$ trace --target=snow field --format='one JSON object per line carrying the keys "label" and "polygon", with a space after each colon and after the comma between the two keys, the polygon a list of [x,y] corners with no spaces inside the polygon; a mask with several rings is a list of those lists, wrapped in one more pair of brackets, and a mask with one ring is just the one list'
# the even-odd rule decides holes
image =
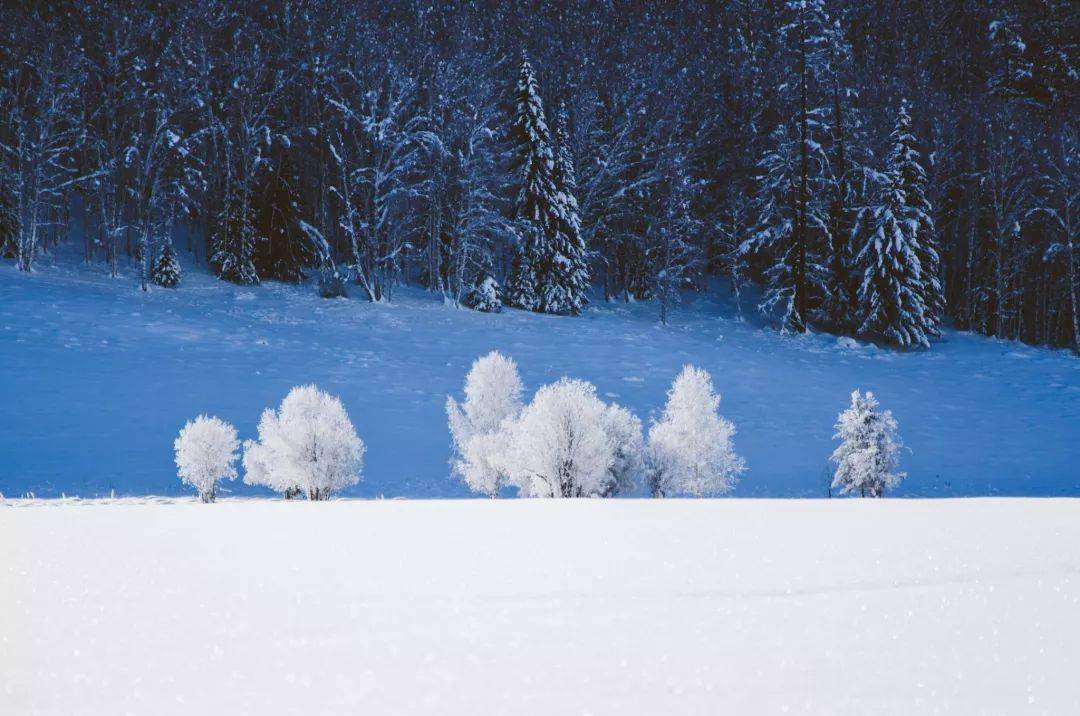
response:
{"label": "snow field", "polygon": [[163,500],[102,502],[8,501],[0,508],[0,541],[7,555],[0,568],[0,693],[6,714],[154,713],[576,714],[865,713],[1076,713],[1080,706],[1080,501],[1071,500],[598,500],[334,501],[326,503],[226,500],[210,505]]}
{"label": "snow field", "polygon": [[[0,409],[0,493],[12,496],[190,494],[177,478],[171,445],[185,422],[204,412],[235,424],[241,440],[254,439],[262,410],[278,406],[292,387],[312,383],[341,399],[367,450],[363,481],[346,492],[352,496],[458,497],[469,494],[464,482],[450,476],[451,440],[444,408],[448,394],[460,398],[465,376],[475,358],[497,349],[517,361],[528,401],[536,389],[565,375],[594,383],[600,399],[625,406],[641,418],[646,432],[662,410],[673,379],[687,362],[708,370],[722,399],[718,410],[737,427],[732,444],[747,466],[732,496],[825,496],[837,413],[848,406],[852,389],[871,390],[896,419],[904,446],[898,468],[909,475],[896,496],[1080,495],[1080,362],[1069,354],[951,331],[928,352],[899,353],[825,335],[786,337],[749,319],[742,323],[730,301],[698,299],[678,307],[668,328],[658,327],[655,304],[592,303],[581,317],[540,316],[511,310],[495,315],[453,309],[420,289],[399,289],[392,304],[371,304],[354,294],[349,299],[321,300],[312,289],[268,282],[256,287],[233,287],[186,265],[183,286],[140,293],[132,276],[110,281],[98,267],[74,266],[67,257],[28,276],[9,266],[0,266],[0,374],[11,376]],[[222,486],[233,495],[271,494],[235,481]],[[743,299],[749,317],[752,298]]]}

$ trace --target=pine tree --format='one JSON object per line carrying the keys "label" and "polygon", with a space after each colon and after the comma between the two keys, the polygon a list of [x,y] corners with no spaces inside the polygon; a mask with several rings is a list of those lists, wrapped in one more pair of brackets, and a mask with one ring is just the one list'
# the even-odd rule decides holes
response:
{"label": "pine tree", "polygon": [[580,215],[576,196],[577,184],[568,127],[568,116],[564,102],[560,104],[556,120],[554,173],[553,178],[561,216],[553,243],[554,254],[551,267],[551,274],[545,283],[542,299],[544,312],[577,315],[587,303],[586,293],[589,283],[589,273],[586,250],[582,237]]}
{"label": "pine tree", "polygon": [[211,240],[215,250],[211,260],[221,279],[243,285],[259,284],[259,277],[253,262],[255,246],[253,227],[249,211],[245,211],[246,203],[234,195],[227,199]]}
{"label": "pine tree", "polygon": [[915,250],[919,259],[921,274],[921,294],[925,309],[925,319],[928,335],[939,336],[941,319],[945,309],[945,301],[940,279],[940,259],[930,205],[927,195],[927,174],[919,162],[919,152],[915,150],[916,140],[912,131],[912,121],[907,100],[902,100],[896,126],[891,136],[892,150],[901,188],[904,194],[915,242]]}
{"label": "pine tree", "polygon": [[897,434],[897,423],[889,410],[879,410],[879,403],[871,392],[862,393],[856,389],[851,396],[851,406],[839,414],[834,438],[842,441],[829,458],[836,466],[832,487],[842,494],[857,493],[861,496],[882,497],[886,491],[897,487],[906,475],[898,470],[898,454],[902,447]]}
{"label": "pine tree", "polygon": [[[546,122],[538,85],[529,60],[523,58],[517,89],[515,130],[521,147],[523,184],[518,198],[517,210],[519,243],[507,285],[506,300],[512,306],[545,313],[578,314],[584,305],[588,278],[584,247],[581,237],[576,201],[571,199],[573,186],[567,189],[557,184],[555,154],[551,135]],[[561,164],[560,182],[573,181],[573,166],[568,148]]]}
{"label": "pine tree", "polygon": [[181,267],[172,246],[171,242],[166,242],[162,251],[152,270],[152,280],[156,285],[167,288],[173,288],[180,284],[182,276]]}
{"label": "pine tree", "polygon": [[928,309],[924,296],[927,282],[923,274],[918,243],[923,209],[909,204],[903,171],[911,166],[908,146],[898,138],[906,136],[905,126],[910,121],[902,107],[885,171],[878,179],[881,183],[877,202],[862,213],[856,228],[857,235],[866,227],[867,241],[856,259],[862,270],[862,282],[858,295],[861,312],[860,333],[878,337],[902,347],[927,346],[937,327],[928,319]]}
{"label": "pine tree", "polygon": [[788,49],[787,65],[783,68],[790,78],[784,85],[784,102],[791,110],[789,123],[780,125],[771,137],[772,145],[759,163],[758,202],[760,220],[756,233],[741,249],[743,253],[762,253],[771,266],[765,273],[767,289],[760,309],[769,313],[781,307],[784,327],[798,333],[806,332],[812,310],[826,290],[822,256],[829,244],[827,156],[821,140],[830,132],[827,109],[817,103],[831,73],[832,26],[822,0],[788,0],[785,5],[786,24],[780,30],[781,41]]}
{"label": "pine tree", "polygon": [[527,310],[541,311],[540,284],[546,257],[552,253],[547,243],[558,217],[555,196],[556,191],[553,178],[554,166],[550,135],[546,122],[538,85],[528,58],[523,56],[517,88],[515,106],[517,115],[514,127],[521,150],[521,170],[523,181],[517,203],[517,210],[519,242],[507,286],[506,299],[509,305]]}

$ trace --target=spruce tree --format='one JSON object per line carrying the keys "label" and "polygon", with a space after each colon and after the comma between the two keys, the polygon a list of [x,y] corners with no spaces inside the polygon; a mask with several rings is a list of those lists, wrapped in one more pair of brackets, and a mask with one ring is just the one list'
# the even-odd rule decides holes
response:
{"label": "spruce tree", "polygon": [[939,337],[941,318],[945,308],[945,301],[940,279],[940,255],[938,250],[930,203],[927,197],[927,175],[919,161],[920,153],[915,149],[916,140],[912,131],[912,121],[907,100],[902,100],[896,126],[891,136],[892,149],[901,187],[904,192],[909,219],[912,224],[915,240],[915,249],[920,262],[921,276],[921,293],[925,309],[925,317],[928,334]]}
{"label": "spruce tree", "polygon": [[783,69],[787,80],[782,86],[782,103],[790,113],[788,121],[780,124],[770,137],[771,145],[760,160],[757,195],[758,225],[752,237],[740,248],[743,254],[761,256],[770,266],[764,271],[767,287],[760,309],[768,314],[780,309],[784,327],[798,333],[806,332],[811,316],[811,310],[819,306],[827,289],[826,253],[830,246],[828,207],[833,198],[829,196],[828,158],[823,147],[823,141],[829,132],[828,109],[820,104],[831,73],[831,41],[833,29],[822,0],[787,0],[784,12],[787,22],[780,28],[780,39],[787,51]]}
{"label": "spruce tree", "polygon": [[842,441],[829,458],[836,467],[831,488],[842,494],[858,494],[862,497],[882,497],[886,491],[897,487],[906,475],[898,470],[899,456],[902,444],[897,434],[898,426],[890,411],[880,409],[879,403],[872,392],[862,393],[858,389],[851,394],[851,406],[838,415],[834,438]]}
{"label": "spruce tree", "polygon": [[568,148],[560,164],[559,182],[571,181],[568,190],[557,183],[555,149],[547,124],[536,78],[528,58],[523,58],[517,89],[515,130],[521,149],[522,185],[517,204],[519,243],[506,289],[506,300],[512,306],[545,313],[578,314],[584,305],[588,274],[576,203],[572,198],[573,167]]}
{"label": "spruce tree", "polygon": [[515,99],[516,116],[514,131],[521,150],[521,165],[522,183],[517,202],[517,211],[519,242],[506,289],[506,299],[509,305],[532,311],[541,310],[541,283],[547,258],[551,253],[548,241],[559,218],[555,197],[554,164],[550,133],[546,122],[538,85],[532,67],[527,58],[523,55]]}
{"label": "spruce tree", "polygon": [[180,265],[172,246],[171,242],[166,242],[153,268],[151,276],[154,283],[159,286],[167,288],[173,288],[180,284],[182,274]]}
{"label": "spruce tree", "polygon": [[556,118],[554,180],[560,212],[560,219],[553,243],[554,255],[551,266],[551,275],[547,277],[542,294],[542,304],[544,312],[577,315],[586,305],[586,293],[589,283],[589,273],[586,249],[582,238],[579,208],[576,197],[577,185],[568,126],[568,116],[565,105],[561,102]]}
{"label": "spruce tree", "polygon": [[221,279],[243,285],[259,284],[259,277],[253,262],[255,247],[255,238],[248,204],[234,194],[227,199],[215,227],[212,242],[214,252],[211,261]]}
{"label": "spruce tree", "polygon": [[919,242],[922,211],[918,206],[912,206],[905,188],[904,169],[910,166],[909,148],[897,138],[904,136],[909,118],[902,108],[884,173],[880,175],[881,185],[876,203],[863,212],[857,225],[857,234],[867,233],[866,242],[857,259],[862,272],[862,281],[858,295],[861,312],[861,323],[859,332],[903,347],[926,346],[937,327],[928,317],[928,307],[924,299],[926,283],[920,259]]}

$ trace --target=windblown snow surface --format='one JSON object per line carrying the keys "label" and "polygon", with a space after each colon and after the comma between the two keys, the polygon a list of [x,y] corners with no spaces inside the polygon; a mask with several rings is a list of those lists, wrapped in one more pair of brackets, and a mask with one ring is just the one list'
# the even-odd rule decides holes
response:
{"label": "windblown snow surface", "polygon": [[[622,403],[647,422],[662,409],[665,393],[683,364],[693,363],[709,370],[722,397],[721,412],[738,426],[735,445],[749,467],[734,496],[825,496],[835,415],[848,405],[852,389],[872,390],[895,415],[907,447],[900,466],[910,474],[898,495],[1080,495],[1080,361],[1066,353],[951,331],[930,351],[901,353],[826,335],[782,336],[756,319],[751,299],[744,300],[745,322],[730,299],[691,300],[676,309],[671,326],[658,326],[656,305],[595,302],[581,318],[542,316],[511,310],[495,316],[452,308],[420,289],[398,289],[389,304],[373,305],[360,298],[320,300],[310,288],[271,283],[253,287],[233,287],[187,265],[182,287],[139,292],[134,278],[106,279],[100,266],[81,266],[67,256],[26,275],[0,265],[0,370],[6,388],[0,406],[0,493],[10,496],[185,495],[172,463],[172,442],[184,421],[205,412],[235,423],[242,438],[253,438],[261,410],[278,405],[291,386],[312,382],[341,397],[368,449],[364,479],[350,496],[446,497],[467,495],[465,487],[448,476],[450,444],[444,409],[447,394],[459,395],[472,360],[495,348],[517,359],[529,392],[564,375],[593,381],[603,399]],[[224,487],[237,495],[265,494],[238,481]]]}
{"label": "windblown snow surface", "polygon": [[991,498],[950,500],[491,500],[294,502],[231,499],[210,506],[184,501],[8,501],[0,506],[0,712],[7,714],[586,714],[622,716],[641,714],[1080,714],[1080,500]]}

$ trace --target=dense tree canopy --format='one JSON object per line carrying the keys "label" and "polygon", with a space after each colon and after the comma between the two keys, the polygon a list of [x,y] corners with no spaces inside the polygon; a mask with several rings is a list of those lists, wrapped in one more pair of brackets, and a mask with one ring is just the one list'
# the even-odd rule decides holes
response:
{"label": "dense tree canopy", "polygon": [[[1077,126],[1080,15],[1069,0],[883,1],[823,0],[495,1],[158,0],[22,2],[0,8],[0,253],[31,271],[36,257],[62,240],[83,241],[85,258],[117,271],[121,261],[136,261],[145,288],[161,250],[171,242],[183,261],[204,263],[225,279],[244,283],[342,276],[364,298],[391,301],[393,286],[411,281],[465,304],[481,284],[514,305],[572,315],[583,309],[587,283],[607,299],[658,299],[665,319],[677,291],[762,288],[760,308],[784,330],[827,330],[917,346],[942,323],[1024,341],[1076,347],[1079,317]],[[867,245],[885,232],[904,243],[904,269],[866,279]],[[902,284],[919,295],[922,315],[892,327],[886,286]],[[521,130],[542,129],[523,153]]]}

